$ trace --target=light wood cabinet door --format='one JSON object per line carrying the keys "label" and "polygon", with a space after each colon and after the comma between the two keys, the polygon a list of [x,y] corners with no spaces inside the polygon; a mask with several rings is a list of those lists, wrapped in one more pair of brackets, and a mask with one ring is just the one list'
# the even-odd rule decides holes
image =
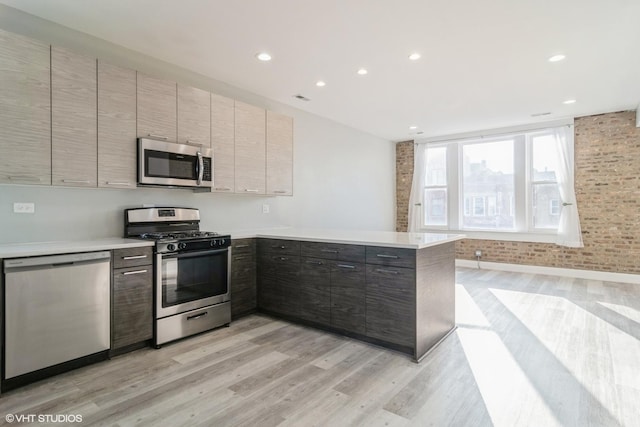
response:
{"label": "light wood cabinet door", "polygon": [[195,88],[178,84],[177,87],[177,142],[182,143],[201,145],[208,148],[211,146],[211,122],[210,99],[210,92]]}
{"label": "light wood cabinet door", "polygon": [[214,179],[212,189],[213,192],[228,192],[230,193],[235,191],[235,165],[234,142],[234,101],[235,100],[211,93],[211,145],[213,152],[213,158],[214,166],[213,175]]}
{"label": "light wood cabinet door", "polygon": [[97,84],[96,67],[97,60],[62,48],[51,46],[51,92],[52,114],[52,185],[90,187],[97,187]]}
{"label": "light wood cabinet door", "polygon": [[287,116],[269,111],[266,114],[266,193],[272,195],[293,195],[293,119]]}
{"label": "light wood cabinet door", "polygon": [[265,172],[266,168],[265,137],[265,110],[236,100],[235,105],[235,175],[236,193],[251,194],[265,194],[266,188],[266,179]]}
{"label": "light wood cabinet door", "polygon": [[51,184],[51,132],[50,75],[50,46],[41,42],[0,30],[0,183],[29,184]]}
{"label": "light wood cabinet door", "polygon": [[99,60],[98,65],[98,186],[108,188],[125,188],[132,189],[136,188],[136,162],[137,154],[136,131],[136,71],[109,64]]}
{"label": "light wood cabinet door", "polygon": [[172,142],[177,142],[177,107],[176,82],[169,81],[156,78],[137,72],[137,136],[148,138],[161,139]]}

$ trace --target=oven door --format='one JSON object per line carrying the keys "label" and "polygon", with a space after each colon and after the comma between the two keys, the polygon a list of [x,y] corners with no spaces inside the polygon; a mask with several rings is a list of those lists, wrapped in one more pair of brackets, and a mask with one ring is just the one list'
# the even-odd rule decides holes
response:
{"label": "oven door", "polygon": [[139,170],[138,183],[144,185],[156,185],[198,187],[211,187],[211,149],[203,147],[140,138],[138,150]]}
{"label": "oven door", "polygon": [[227,248],[216,250],[191,252],[174,254],[158,254],[156,268],[156,318],[161,318],[171,315],[227,301],[230,299],[229,285],[230,281],[230,252]]}

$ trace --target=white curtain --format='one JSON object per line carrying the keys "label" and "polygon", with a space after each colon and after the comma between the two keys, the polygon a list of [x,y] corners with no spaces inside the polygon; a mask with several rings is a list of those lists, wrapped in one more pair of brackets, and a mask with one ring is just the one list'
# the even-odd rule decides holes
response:
{"label": "white curtain", "polygon": [[556,240],[556,244],[568,247],[584,247],[583,243],[578,211],[578,207],[575,194],[573,172],[573,127],[564,126],[555,129],[554,134],[559,162],[558,163],[557,179],[562,206],[560,214],[558,232]]}
{"label": "white curtain", "polygon": [[425,184],[426,170],[426,146],[423,144],[414,144],[414,168],[412,184],[409,202],[408,217],[408,232],[420,232],[423,224],[422,217],[422,201]]}

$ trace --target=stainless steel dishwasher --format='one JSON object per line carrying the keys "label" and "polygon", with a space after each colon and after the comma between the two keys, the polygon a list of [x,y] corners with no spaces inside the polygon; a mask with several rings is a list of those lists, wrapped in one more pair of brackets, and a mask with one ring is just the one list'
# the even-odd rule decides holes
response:
{"label": "stainless steel dishwasher", "polygon": [[55,366],[77,359],[103,352],[105,356],[110,344],[110,252],[104,251],[15,259],[4,259],[5,315],[4,381]]}

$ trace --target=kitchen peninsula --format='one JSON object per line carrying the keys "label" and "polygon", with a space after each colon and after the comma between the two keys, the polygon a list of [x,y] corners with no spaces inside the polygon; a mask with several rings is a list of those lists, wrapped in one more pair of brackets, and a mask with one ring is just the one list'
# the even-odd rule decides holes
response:
{"label": "kitchen peninsula", "polygon": [[[231,233],[234,242],[232,246],[233,258],[246,259],[249,249],[254,246],[257,287],[257,300],[253,305],[263,312],[301,323],[342,334],[407,353],[418,362],[455,328],[455,257],[454,242],[464,235],[423,233],[405,233],[370,231],[308,229],[279,229],[264,231]],[[246,307],[251,305],[241,300],[232,271],[232,305]]]}

